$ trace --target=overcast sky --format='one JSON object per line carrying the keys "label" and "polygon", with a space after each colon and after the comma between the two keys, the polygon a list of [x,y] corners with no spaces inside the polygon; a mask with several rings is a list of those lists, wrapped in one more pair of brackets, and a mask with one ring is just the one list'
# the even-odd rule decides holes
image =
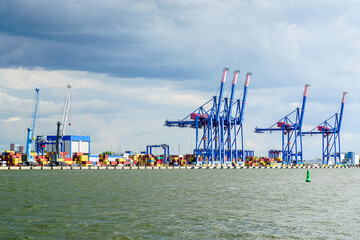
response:
{"label": "overcast sky", "polygon": [[[8,149],[11,142],[25,146],[27,128],[31,123],[34,104],[35,87],[40,87],[40,111],[35,134],[48,135],[55,134],[57,121],[61,120],[64,106],[67,84],[72,84],[72,99],[69,120],[71,127],[66,128],[66,134],[91,136],[93,154],[109,150],[117,152],[126,150],[143,151],[148,144],[169,143],[173,154],[189,153],[194,146],[195,131],[191,129],[168,128],[163,126],[166,119],[178,120],[184,117],[218,92],[223,67],[229,67],[230,71],[226,87],[226,96],[230,88],[232,73],[236,69],[240,70],[236,96],[240,99],[246,72],[252,72],[244,121],[246,148],[255,150],[257,154],[265,155],[268,149],[281,149],[281,135],[276,133],[259,135],[254,133],[254,127],[268,127],[300,105],[305,83],[310,84],[303,129],[310,130],[339,110],[343,91],[348,91],[344,113],[342,137],[342,151],[353,151],[360,153],[360,129],[357,125],[359,117],[360,66],[360,1],[330,1],[236,0],[211,1],[199,0],[166,0],[151,1],[109,0],[105,1],[57,0],[48,1],[40,0],[0,0],[0,142],[0,150]],[[304,137],[304,158],[311,159],[321,156],[321,137]]]}

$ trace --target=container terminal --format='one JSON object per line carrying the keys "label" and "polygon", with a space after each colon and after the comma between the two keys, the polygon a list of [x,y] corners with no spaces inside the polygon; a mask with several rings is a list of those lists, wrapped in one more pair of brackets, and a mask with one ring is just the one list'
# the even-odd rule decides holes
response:
{"label": "container terminal", "polygon": [[[241,99],[235,99],[235,91],[240,71],[235,69],[229,94],[230,98],[224,97],[224,89],[229,69],[223,68],[218,96],[214,96],[209,100],[180,120],[166,120],[164,126],[168,127],[191,128],[195,129],[195,148],[192,154],[180,155],[170,155],[170,146],[166,144],[148,145],[145,152],[135,153],[128,151],[118,156],[113,156],[105,153],[97,155],[91,155],[91,145],[90,136],[83,136],[65,135],[66,126],[72,124],[67,122],[71,99],[71,85],[67,86],[65,103],[62,121],[57,122],[57,135],[40,135],[35,137],[34,133],[38,116],[39,102],[39,88],[35,88],[35,103],[31,127],[27,129],[26,151],[20,146],[16,152],[15,147],[12,143],[10,151],[1,152],[1,166],[80,166],[85,167],[96,166],[100,167],[117,166],[146,166],[155,167],[180,166],[213,167],[286,167],[327,166],[359,166],[359,156],[353,152],[341,153],[340,133],[344,109],[346,92],[342,96],[340,111],[319,124],[310,131],[306,131],[302,129],[308,92],[310,85],[306,83],[302,99],[301,108],[297,108],[279,120],[269,127],[261,128],[255,127],[255,133],[274,132],[279,132],[282,140],[281,150],[269,150],[267,157],[256,157],[253,150],[244,150],[244,144],[245,138],[243,128],[243,123],[248,90],[252,73],[246,73]],[[318,162],[303,161],[303,136],[315,137],[320,136],[322,145],[322,159]],[[155,155],[151,152],[153,148],[162,148],[164,153],[160,155]]]}

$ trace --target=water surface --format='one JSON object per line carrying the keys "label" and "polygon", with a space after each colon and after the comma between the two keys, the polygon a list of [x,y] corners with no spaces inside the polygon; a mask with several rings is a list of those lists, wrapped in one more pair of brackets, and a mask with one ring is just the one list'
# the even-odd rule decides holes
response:
{"label": "water surface", "polygon": [[360,212],[360,169],[311,169],[311,183],[306,183],[306,169],[258,169],[206,170],[34,170],[0,171],[0,239],[21,239],[25,238],[36,239],[360,239]]}

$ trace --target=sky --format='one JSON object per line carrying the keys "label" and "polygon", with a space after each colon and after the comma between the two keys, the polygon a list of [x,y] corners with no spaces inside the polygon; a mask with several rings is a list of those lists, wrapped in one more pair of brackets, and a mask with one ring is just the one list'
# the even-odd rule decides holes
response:
{"label": "sky", "polygon": [[[166,143],[170,144],[170,154],[183,154],[192,152],[195,144],[195,131],[191,129],[168,128],[164,126],[165,120],[180,120],[218,93],[223,67],[230,68],[224,95],[229,96],[233,70],[240,70],[235,98],[241,98],[246,71],[252,73],[244,119],[245,148],[255,150],[256,155],[266,156],[268,149],[281,149],[281,134],[254,134],[255,127],[269,127],[301,104],[305,84],[310,84],[304,119],[304,130],[309,130],[339,111],[343,91],[347,92],[341,136],[342,152],[353,151],[360,153],[359,103],[360,81],[360,1],[348,0],[285,1],[281,0],[212,0],[149,0],[145,1],[127,0],[107,0],[103,1],[87,0],[30,0],[0,0],[0,150],[8,150],[10,143],[25,145],[27,129],[31,124],[34,105],[35,88],[40,87],[39,115],[35,131],[35,135],[54,135],[56,131],[56,122],[62,119],[67,85],[72,84],[72,96],[66,135],[90,135],[92,154],[107,151],[122,152],[126,150],[145,151],[146,145]],[[321,157],[321,136],[307,136],[303,138],[304,144],[303,152],[306,159]]]}

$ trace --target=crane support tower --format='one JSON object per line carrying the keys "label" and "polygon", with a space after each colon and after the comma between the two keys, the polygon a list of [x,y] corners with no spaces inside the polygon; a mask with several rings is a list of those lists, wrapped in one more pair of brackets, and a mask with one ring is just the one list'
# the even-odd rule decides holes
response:
{"label": "crane support tower", "polygon": [[303,164],[302,137],[302,126],[305,110],[307,95],[309,84],[306,84],[303,96],[301,110],[298,108],[284,117],[268,128],[255,128],[255,133],[273,132],[280,131],[282,134],[282,152],[283,164]]}
{"label": "crane support tower", "polygon": [[35,160],[33,156],[31,154],[32,143],[34,142],[34,135],[36,124],[37,119],[38,115],[39,101],[39,88],[36,88],[35,91],[35,103],[32,122],[31,128],[28,128],[27,131],[26,155],[27,154],[26,164],[29,165],[35,164]]}
{"label": "crane support tower", "polygon": [[331,157],[333,157],[336,165],[341,163],[341,147],[340,134],[344,107],[345,103],[345,99],[347,92],[343,92],[342,100],[341,102],[340,113],[336,113],[331,117],[326,120],[308,132],[303,132],[303,135],[322,135],[322,164],[328,165]]}
{"label": "crane support tower", "polygon": [[[244,151],[243,120],[247,94],[251,73],[247,73],[246,75],[242,100],[238,99],[235,100],[235,89],[240,71],[235,70],[230,93],[230,99],[223,97],[224,86],[226,82],[227,73],[229,69],[224,67],[220,85],[219,97],[215,96],[204,104],[179,121],[165,121],[165,126],[172,127],[187,127],[194,128],[196,132],[196,145],[194,151],[196,158],[196,164],[208,163],[211,164],[227,164],[229,163],[236,164],[240,161],[244,161],[246,156],[253,155],[253,151]],[[240,139],[241,143],[239,144]]]}

